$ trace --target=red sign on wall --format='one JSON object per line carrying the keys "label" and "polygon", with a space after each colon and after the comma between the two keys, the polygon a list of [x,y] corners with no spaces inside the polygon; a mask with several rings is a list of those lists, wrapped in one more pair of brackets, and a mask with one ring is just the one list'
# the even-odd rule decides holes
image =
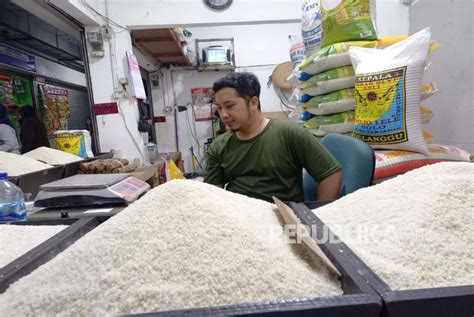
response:
{"label": "red sign on wall", "polygon": [[93,115],[97,116],[98,115],[117,114],[119,113],[118,108],[118,106],[116,102],[112,102],[110,103],[106,103],[94,104],[92,107],[92,111]]}

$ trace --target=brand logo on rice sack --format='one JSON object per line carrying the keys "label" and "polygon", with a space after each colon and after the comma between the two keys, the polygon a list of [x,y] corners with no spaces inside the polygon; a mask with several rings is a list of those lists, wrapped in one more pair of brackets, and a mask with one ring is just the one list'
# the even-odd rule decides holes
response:
{"label": "brand logo on rice sack", "polygon": [[57,135],[55,137],[56,144],[58,149],[72,154],[80,156],[81,152],[82,138],[82,134],[80,133],[69,133],[71,134]]}
{"label": "brand logo on rice sack", "polygon": [[355,87],[356,101],[354,136],[366,142],[373,144],[393,144],[406,142],[408,139],[406,128],[406,93],[405,89],[406,73],[406,67],[402,67],[381,72],[357,75]]}

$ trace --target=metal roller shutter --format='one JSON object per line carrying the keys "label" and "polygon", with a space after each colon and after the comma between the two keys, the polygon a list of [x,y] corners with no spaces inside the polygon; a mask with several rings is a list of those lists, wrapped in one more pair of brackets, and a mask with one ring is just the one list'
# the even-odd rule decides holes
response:
{"label": "metal roller shutter", "polygon": [[71,116],[68,121],[68,128],[71,130],[79,130],[86,129],[86,118],[91,116],[89,101],[87,91],[83,90],[67,88],[68,92],[68,97]]}

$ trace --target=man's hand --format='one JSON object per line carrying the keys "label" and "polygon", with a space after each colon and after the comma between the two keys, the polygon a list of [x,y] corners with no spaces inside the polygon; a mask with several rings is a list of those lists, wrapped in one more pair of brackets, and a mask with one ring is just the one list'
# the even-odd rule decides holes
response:
{"label": "man's hand", "polygon": [[317,192],[317,200],[334,200],[339,198],[340,193],[340,189],[342,178],[342,171],[337,171],[320,181],[318,185]]}

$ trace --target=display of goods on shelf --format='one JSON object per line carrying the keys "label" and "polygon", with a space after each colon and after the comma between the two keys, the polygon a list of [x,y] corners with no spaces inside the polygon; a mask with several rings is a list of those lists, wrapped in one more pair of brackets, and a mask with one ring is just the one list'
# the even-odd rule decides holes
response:
{"label": "display of goods on shelf", "polygon": [[58,130],[68,130],[68,120],[70,116],[70,113],[68,97],[68,90],[48,85],[44,85],[40,87],[42,95],[43,93],[44,107],[43,118],[47,128],[48,134]]}
{"label": "display of goods on shelf", "polygon": [[0,74],[0,103],[1,103],[8,107],[13,105],[13,92],[12,79],[10,75],[4,74]]}

